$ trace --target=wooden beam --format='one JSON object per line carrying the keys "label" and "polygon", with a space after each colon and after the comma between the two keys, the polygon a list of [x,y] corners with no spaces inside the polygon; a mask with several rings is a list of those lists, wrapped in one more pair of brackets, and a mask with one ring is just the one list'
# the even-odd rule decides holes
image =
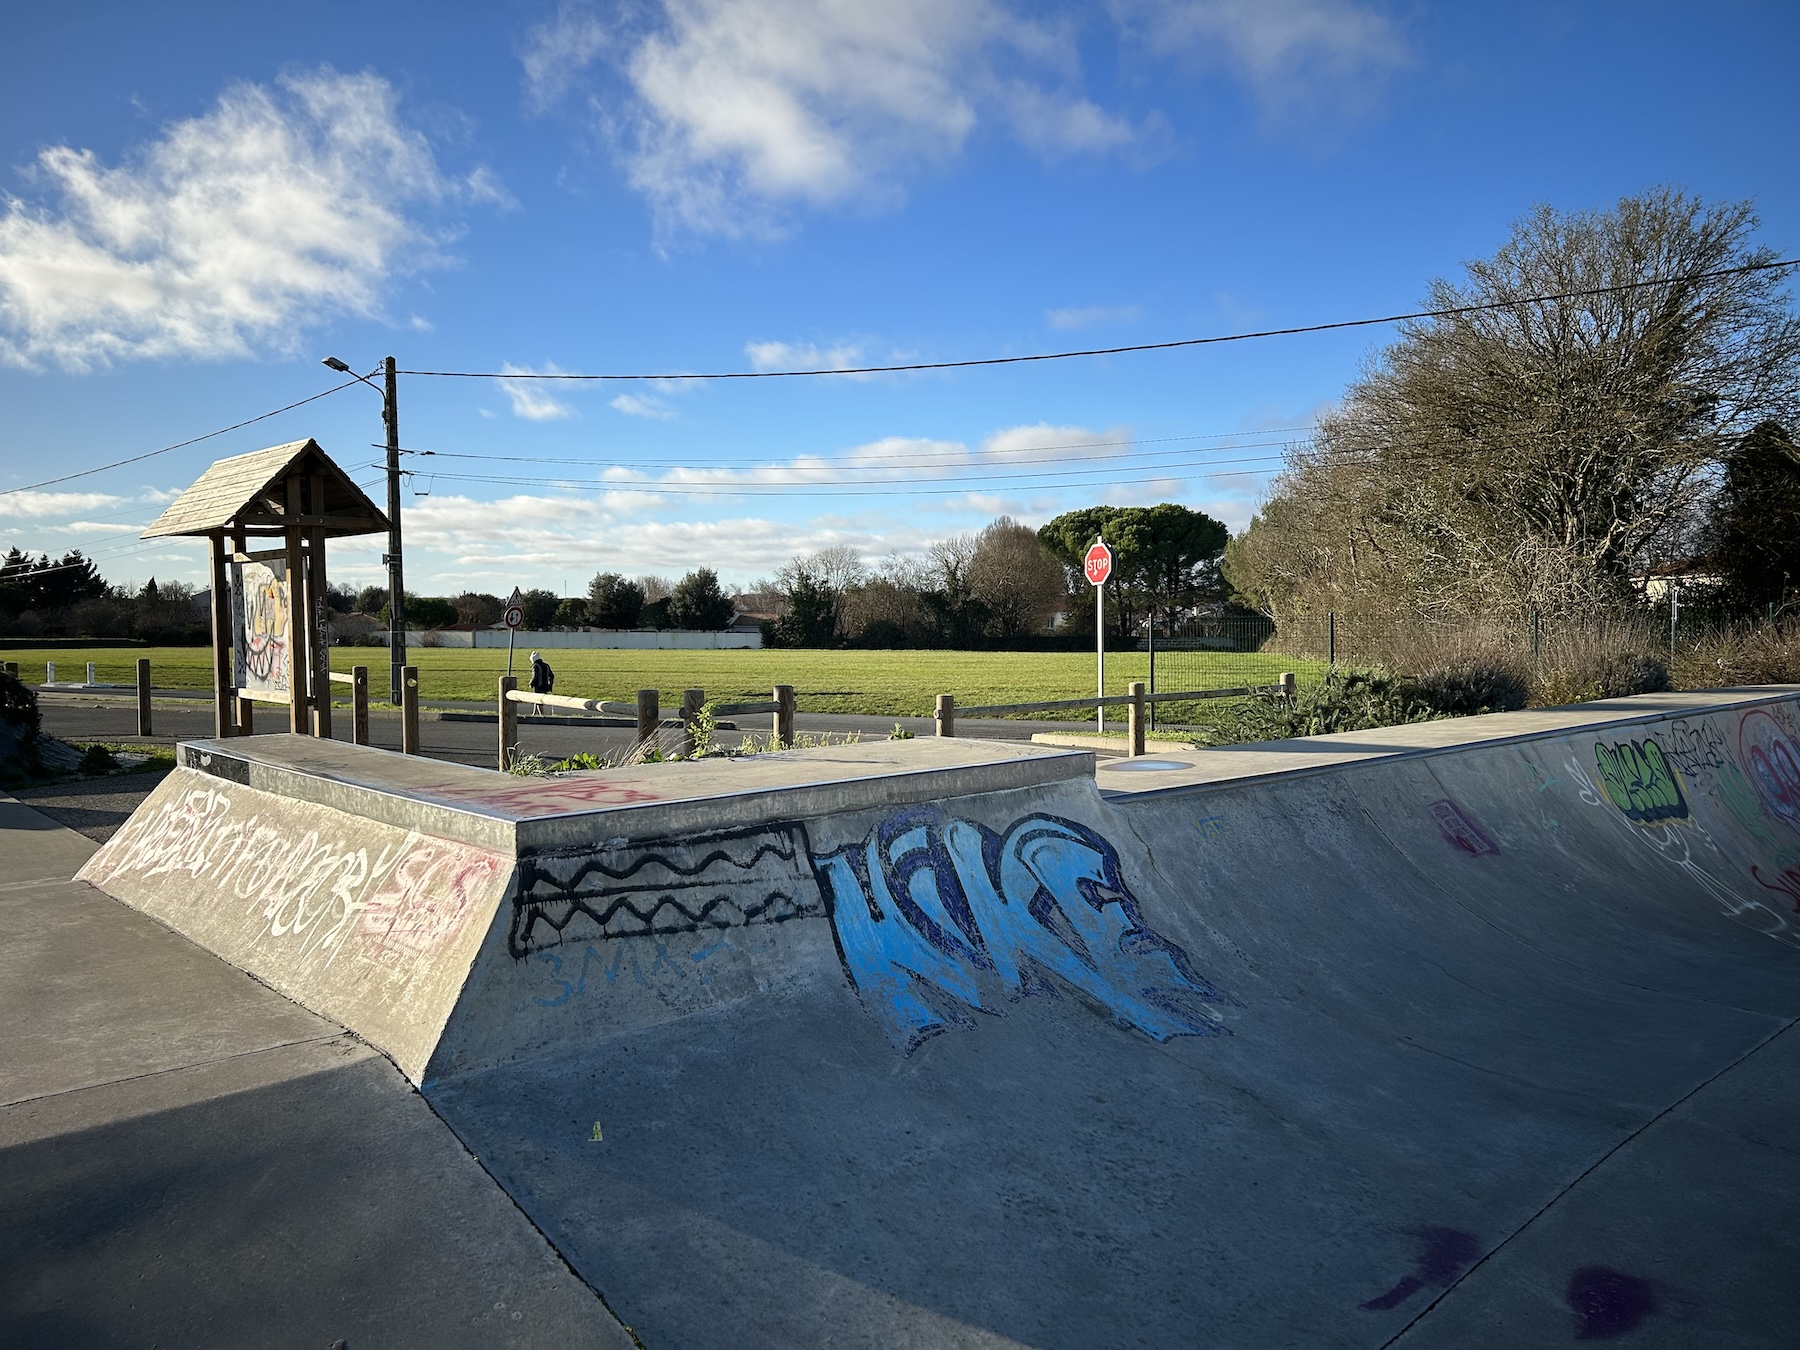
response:
{"label": "wooden beam", "polygon": [[[307,533],[309,616],[312,625],[309,634],[312,655],[313,731],[316,736],[329,739],[332,733],[332,691],[330,685],[330,657],[327,626],[328,612],[325,538],[323,529],[315,526]],[[313,473],[309,481],[311,505],[315,512],[323,509],[325,482],[323,474]]]}
{"label": "wooden beam", "polygon": [[217,530],[209,535],[215,723],[215,736],[220,739],[231,737],[235,732],[234,699],[230,643],[231,609],[227,585],[226,546],[223,530]]}
{"label": "wooden beam", "polygon": [[[308,694],[310,667],[308,659],[309,624],[305,599],[304,560],[301,529],[291,524],[285,531],[287,572],[289,591],[289,640],[290,732],[302,735],[309,733]],[[295,474],[288,477],[286,487],[289,518],[297,518],[301,513],[302,476]]]}
{"label": "wooden beam", "polygon": [[[236,700],[236,726],[238,735],[245,736],[253,734],[254,726],[254,702],[240,694]],[[231,532],[233,561],[241,561],[245,556],[245,536],[243,525],[234,525]],[[233,638],[234,645],[241,638],[234,631]],[[236,662],[234,658],[234,679]]]}

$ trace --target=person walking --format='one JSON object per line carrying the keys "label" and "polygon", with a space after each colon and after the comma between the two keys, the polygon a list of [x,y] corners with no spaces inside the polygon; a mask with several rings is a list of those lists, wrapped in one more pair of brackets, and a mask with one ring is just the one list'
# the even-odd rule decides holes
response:
{"label": "person walking", "polygon": [[[553,690],[555,676],[553,669],[537,650],[533,650],[530,655],[532,673],[529,685],[530,690],[537,694],[550,694]],[[536,710],[539,715],[543,715],[543,705],[540,701],[536,706]]]}

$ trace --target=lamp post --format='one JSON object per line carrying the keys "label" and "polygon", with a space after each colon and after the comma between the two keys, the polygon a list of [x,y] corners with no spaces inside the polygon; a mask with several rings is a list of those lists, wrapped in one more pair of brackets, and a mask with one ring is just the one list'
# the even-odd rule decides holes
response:
{"label": "lamp post", "polygon": [[396,706],[401,705],[406,651],[406,631],[404,627],[401,511],[396,360],[390,354],[383,362],[384,384],[378,387],[368,377],[356,374],[346,363],[333,356],[323,358],[322,364],[337,372],[350,375],[380,393],[383,399],[383,418],[386,430],[387,476],[387,513],[389,524],[389,547],[382,560],[388,571],[390,596],[389,640],[391,701]]}

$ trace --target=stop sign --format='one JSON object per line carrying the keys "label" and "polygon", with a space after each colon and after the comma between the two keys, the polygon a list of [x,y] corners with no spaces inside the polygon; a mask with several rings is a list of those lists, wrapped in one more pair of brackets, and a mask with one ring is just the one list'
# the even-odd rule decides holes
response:
{"label": "stop sign", "polygon": [[1098,540],[1088,550],[1084,559],[1084,573],[1088,581],[1095,586],[1103,585],[1110,576],[1113,565],[1113,553],[1103,540]]}

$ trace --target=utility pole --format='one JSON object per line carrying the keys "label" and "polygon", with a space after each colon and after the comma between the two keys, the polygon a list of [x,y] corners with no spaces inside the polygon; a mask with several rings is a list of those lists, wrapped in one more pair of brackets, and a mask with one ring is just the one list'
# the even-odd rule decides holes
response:
{"label": "utility pole", "polygon": [[387,473],[387,513],[390,525],[388,551],[383,560],[388,569],[390,596],[389,638],[391,701],[396,706],[401,705],[403,692],[403,669],[406,664],[406,639],[402,553],[400,449],[398,425],[396,360],[391,354],[384,360],[384,420],[386,427]]}

